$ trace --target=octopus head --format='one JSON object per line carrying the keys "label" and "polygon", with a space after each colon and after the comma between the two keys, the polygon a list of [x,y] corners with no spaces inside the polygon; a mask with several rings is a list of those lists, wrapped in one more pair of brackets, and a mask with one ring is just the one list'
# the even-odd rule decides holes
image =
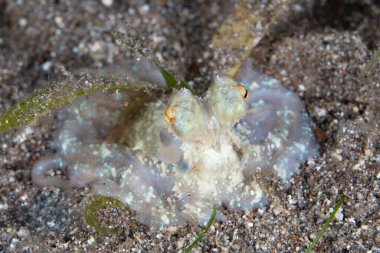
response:
{"label": "octopus head", "polygon": [[208,127],[208,123],[213,121],[211,119],[216,119],[220,126],[230,128],[247,114],[247,109],[248,90],[241,84],[227,77],[217,77],[204,98],[199,98],[192,95],[190,91],[183,89],[173,94],[169,101],[169,105],[165,112],[165,120],[170,124],[170,129],[183,139],[189,138],[193,139],[201,133],[206,131]]}

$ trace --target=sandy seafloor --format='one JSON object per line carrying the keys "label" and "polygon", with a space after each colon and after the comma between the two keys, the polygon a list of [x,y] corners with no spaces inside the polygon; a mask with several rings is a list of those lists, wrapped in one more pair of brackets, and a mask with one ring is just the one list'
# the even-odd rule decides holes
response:
{"label": "sandy seafloor", "polygon": [[[296,1],[278,23],[272,26],[253,53],[255,69],[274,77],[301,97],[314,123],[313,129],[321,145],[319,154],[314,161],[303,164],[289,183],[271,182],[271,190],[275,198],[266,208],[255,208],[247,212],[219,210],[228,216],[226,221],[216,221],[197,248],[197,252],[302,252],[316,235],[342,193],[346,197],[342,208],[316,248],[315,252],[380,252],[380,173],[379,98],[380,94],[379,63],[369,64],[370,60],[380,48],[380,3],[376,0],[364,0],[316,1]],[[216,65],[209,60],[208,46],[215,31],[231,10],[231,1],[121,1],[0,0],[0,113],[4,112],[33,90],[48,86],[54,80],[60,80],[60,66],[74,73],[102,68],[113,69],[115,75],[127,67],[131,54],[122,46],[115,44],[109,32],[116,30],[128,32],[144,41],[158,57],[162,57],[176,73],[192,81],[198,91],[204,91]],[[0,252],[175,252],[183,250],[200,230],[199,226],[191,225],[163,230],[151,230],[145,227],[131,230],[118,210],[109,210],[100,214],[104,223],[116,225],[120,232],[118,236],[102,236],[84,224],[81,209],[89,189],[78,189],[68,192],[53,188],[40,188],[33,185],[30,176],[31,167],[40,157],[49,152],[52,124],[32,128],[22,135],[14,130],[0,135]],[[270,1],[260,1],[260,8],[270,8]]]}

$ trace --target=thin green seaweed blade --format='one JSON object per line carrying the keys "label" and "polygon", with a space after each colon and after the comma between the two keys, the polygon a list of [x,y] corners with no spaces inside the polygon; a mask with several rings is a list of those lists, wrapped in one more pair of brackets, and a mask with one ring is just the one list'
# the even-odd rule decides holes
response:
{"label": "thin green seaweed blade", "polygon": [[271,8],[267,8],[267,6],[259,1],[256,2],[240,0],[235,6],[231,14],[227,16],[223,23],[215,34],[212,39],[211,46],[217,54],[218,58],[226,60],[226,56],[235,56],[227,60],[226,67],[223,71],[231,77],[235,76],[240,68],[254,49],[266,34],[270,27],[287,8],[290,4],[292,0],[284,0],[276,1],[271,4]]}
{"label": "thin green seaweed blade", "polygon": [[191,91],[193,95],[196,95],[195,91],[185,82],[183,80],[181,83],[180,81],[179,88],[185,88]]}
{"label": "thin green seaweed blade", "polygon": [[148,51],[144,52],[145,51],[138,47],[136,42],[130,39],[127,39],[125,35],[123,33],[119,32],[114,32],[113,34],[114,38],[122,44],[124,45],[131,50],[134,55],[139,57],[143,57],[149,60],[158,67],[165,81],[168,88],[172,88],[179,89],[184,88],[189,89],[194,95],[194,91],[191,88],[184,80],[178,81],[174,74],[171,73],[168,68],[163,65],[159,60],[150,54],[149,55]]}
{"label": "thin green seaweed blade", "polygon": [[169,88],[177,88],[177,81],[172,74],[169,73],[166,69],[162,68],[160,68],[160,71],[162,75],[165,80],[166,83]]}
{"label": "thin green seaweed blade", "polygon": [[[374,79],[374,77],[379,70],[380,62],[380,50],[378,50],[373,56],[367,66],[365,71],[364,78],[369,79]],[[379,78],[378,74],[377,77],[378,78]]]}
{"label": "thin green seaweed blade", "polygon": [[118,200],[114,198],[106,196],[100,195],[95,195],[94,198],[90,204],[85,206],[83,209],[84,217],[84,219],[87,225],[91,226],[94,230],[103,235],[109,235],[116,234],[117,232],[117,228],[109,228],[102,226],[101,225],[98,218],[97,219],[96,212],[97,212],[102,209],[109,207],[114,207],[118,208],[123,211],[128,212],[130,212],[130,210],[125,204]]}
{"label": "thin green seaweed blade", "polygon": [[328,227],[335,217],[336,214],[341,206],[343,205],[345,196],[343,194],[340,199],[336,205],[335,206],[332,213],[331,214],[328,218],[327,220],[320,231],[317,236],[313,241],[308,247],[305,253],[310,253],[317,244],[322,236],[324,234]]}
{"label": "thin green seaweed blade", "polygon": [[192,88],[184,81],[181,81],[178,85],[176,78],[175,80],[174,76],[169,73],[166,69],[160,68],[160,71],[168,87],[171,88],[179,89],[184,88],[190,90],[194,95],[196,94]]}
{"label": "thin green seaweed blade", "polygon": [[208,231],[212,224],[215,219],[217,213],[218,205],[214,203],[213,210],[212,214],[208,222],[205,227],[198,236],[184,251],[184,253],[190,253],[192,249],[194,249],[199,243],[203,238],[204,236]]}
{"label": "thin green seaweed blade", "polygon": [[[24,127],[33,123],[40,118],[45,116],[63,106],[71,103],[78,98],[97,92],[115,89],[139,89],[144,90],[150,85],[144,85],[130,84],[126,82],[110,81],[104,81],[94,81],[93,85],[89,86],[78,84],[78,80],[75,84],[66,84],[54,85],[46,89],[36,92],[24,101],[16,105],[6,112],[3,117],[0,118],[0,132],[6,131],[12,128],[19,127]],[[155,89],[152,86],[151,89]]]}
{"label": "thin green seaweed blade", "polygon": [[144,57],[153,61],[156,65],[158,63],[154,62],[159,60],[151,59],[153,57],[151,57],[141,49],[137,47],[137,43],[134,41],[130,39],[127,39],[125,35],[123,33],[119,32],[114,32],[113,35],[115,39],[132,51],[134,55],[142,57]]}

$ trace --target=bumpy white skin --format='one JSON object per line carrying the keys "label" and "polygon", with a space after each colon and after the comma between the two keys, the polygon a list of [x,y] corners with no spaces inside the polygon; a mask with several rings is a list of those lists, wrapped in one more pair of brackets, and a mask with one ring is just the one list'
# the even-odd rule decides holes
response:
{"label": "bumpy white skin", "polygon": [[[190,219],[202,225],[209,219],[214,203],[222,204],[231,209],[247,209],[262,202],[266,197],[257,180],[258,175],[267,173],[275,175],[285,180],[297,169],[299,164],[316,154],[317,148],[309,124],[309,120],[298,97],[285,89],[275,80],[258,75],[244,75],[238,79],[248,88],[250,94],[247,102],[236,82],[226,78],[218,78],[203,98],[195,97],[186,90],[177,91],[171,98],[150,102],[134,117],[127,117],[123,112],[123,107],[129,99],[128,95],[115,94],[111,97],[99,94],[94,99],[82,100],[78,104],[67,109],[61,116],[62,125],[57,132],[54,143],[58,151],[55,155],[39,161],[34,167],[32,176],[35,183],[44,186],[55,186],[63,188],[80,187],[91,184],[94,193],[115,197],[127,204],[138,213],[137,218],[143,223],[157,226],[183,224]],[[50,174],[54,168],[67,168],[68,180]],[[164,117],[166,108],[171,108],[170,115],[175,118],[171,125],[166,122]]]}

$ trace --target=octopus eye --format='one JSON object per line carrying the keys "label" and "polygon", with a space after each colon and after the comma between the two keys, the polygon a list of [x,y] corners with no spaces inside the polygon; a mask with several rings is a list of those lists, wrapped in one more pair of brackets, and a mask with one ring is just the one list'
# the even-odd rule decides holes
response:
{"label": "octopus eye", "polygon": [[245,100],[243,101],[247,101],[249,94],[248,90],[242,85],[243,84],[238,83],[238,86],[237,86],[241,94],[243,99]]}
{"label": "octopus eye", "polygon": [[175,117],[172,107],[168,107],[165,112],[165,120],[171,125],[173,125],[175,121]]}
{"label": "octopus eye", "polygon": [[176,135],[183,139],[191,139],[199,136],[201,132],[205,129],[206,125],[205,117],[206,115],[202,105],[201,101],[191,94],[191,92],[185,89],[181,89],[175,93],[171,96],[168,102],[168,106],[165,112],[165,120],[170,124],[169,132],[174,131]]}
{"label": "octopus eye", "polygon": [[208,96],[210,107],[220,124],[225,125],[232,126],[245,116],[247,111],[247,102],[249,94],[248,90],[241,84],[236,82],[228,77],[218,77],[210,88],[208,92]]}

